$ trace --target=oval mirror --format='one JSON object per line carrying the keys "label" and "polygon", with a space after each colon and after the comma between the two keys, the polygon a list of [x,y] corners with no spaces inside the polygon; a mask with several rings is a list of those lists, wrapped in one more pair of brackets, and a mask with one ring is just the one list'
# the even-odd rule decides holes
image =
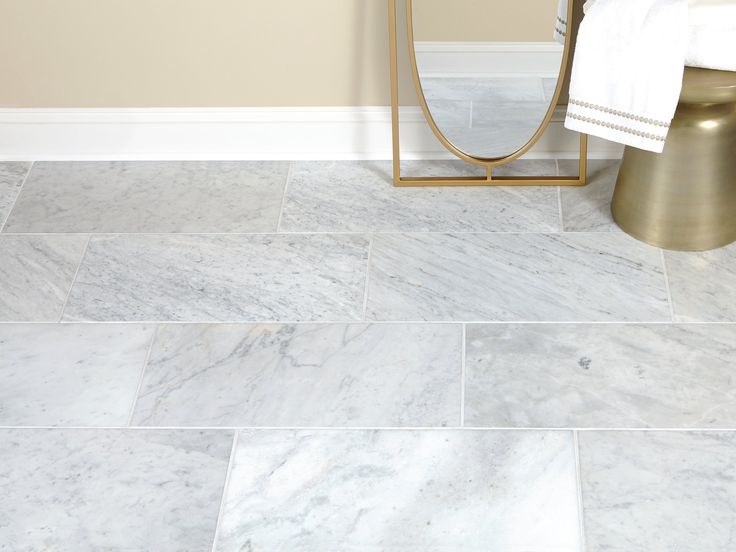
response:
{"label": "oval mirror", "polygon": [[418,95],[428,121],[440,140],[454,153],[471,161],[494,162],[521,155],[534,144],[552,117],[562,87],[558,85],[564,73],[566,22],[572,13],[565,0],[407,0],[411,58]]}

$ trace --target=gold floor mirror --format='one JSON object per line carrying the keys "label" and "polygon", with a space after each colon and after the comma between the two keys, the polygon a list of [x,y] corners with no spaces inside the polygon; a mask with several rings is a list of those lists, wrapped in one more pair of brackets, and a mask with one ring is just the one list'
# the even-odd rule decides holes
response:
{"label": "gold floor mirror", "polygon": [[[582,1],[574,0],[388,0],[393,144],[393,179],[396,186],[578,186],[586,184],[587,136],[580,135],[579,175],[505,176],[494,174],[494,168],[507,164],[529,152],[542,136],[555,115],[564,115],[574,41],[574,22],[580,15]],[[407,50],[411,74],[419,105],[431,130],[443,146],[460,159],[485,168],[484,176],[406,177],[401,172],[398,8],[405,4]]]}

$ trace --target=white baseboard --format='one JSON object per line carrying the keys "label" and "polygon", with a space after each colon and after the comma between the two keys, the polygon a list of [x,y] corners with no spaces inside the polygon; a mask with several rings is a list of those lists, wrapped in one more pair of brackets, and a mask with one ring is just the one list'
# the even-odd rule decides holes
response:
{"label": "white baseboard", "polygon": [[[69,109],[0,109],[0,160],[298,160],[391,159],[391,110],[387,107],[322,107],[313,108]],[[402,156],[407,159],[430,159],[451,157],[431,132],[420,109],[407,107],[401,109]],[[537,158],[554,157],[577,157],[578,135],[563,130],[562,121],[556,120],[528,156]],[[590,140],[590,158],[620,157],[621,146],[600,140]]]}

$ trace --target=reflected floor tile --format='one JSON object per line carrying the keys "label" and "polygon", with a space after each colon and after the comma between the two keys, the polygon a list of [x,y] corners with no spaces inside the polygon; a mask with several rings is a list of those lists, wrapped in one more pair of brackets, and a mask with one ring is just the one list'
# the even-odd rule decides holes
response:
{"label": "reflected floor tile", "polygon": [[[502,188],[395,188],[391,182],[389,162],[296,162],[293,167],[287,191],[281,226],[282,231],[370,231],[381,232],[406,231],[559,231],[559,222],[557,195],[555,189],[510,187]],[[409,172],[426,176],[451,176],[477,173],[477,169],[466,163],[464,167],[450,161],[403,164]],[[528,166],[530,170],[547,168],[529,161],[515,163],[517,167]]]}
{"label": "reflected floor tile", "polygon": [[0,324],[0,425],[13,426],[123,426],[127,424],[153,333],[153,328],[133,325]]}
{"label": "reflected floor tile", "polygon": [[620,234],[574,234],[564,235],[514,234],[496,235],[492,234],[442,235],[403,234],[375,236],[372,250],[367,314],[370,320],[559,321],[669,321],[670,317],[660,252]]}
{"label": "reflected floor tile", "polygon": [[8,215],[15,201],[27,174],[31,167],[31,163],[21,162],[0,162],[0,230],[2,229]]}
{"label": "reflected floor tile", "polygon": [[544,92],[541,78],[535,77],[460,78],[456,77],[444,78],[433,78],[422,78],[422,86],[427,100],[470,100],[533,101],[544,101]]}
{"label": "reflected floor tile", "polygon": [[460,413],[462,330],[459,325],[341,325],[212,325],[181,325],[160,327],[144,378],[133,421],[137,425],[182,426],[372,426],[437,426],[458,425]]}
{"label": "reflected floor tile", "polygon": [[93,237],[73,288],[64,316],[65,320],[132,321],[279,321],[359,320],[362,316],[368,239],[353,235],[264,235],[188,236],[145,236]]}
{"label": "reflected floor tile", "polygon": [[540,102],[492,102],[478,100],[472,103],[472,128],[507,126],[517,128],[528,129],[530,138],[540,126],[546,115],[550,106],[548,101]]}
{"label": "reflected floor tile", "polygon": [[568,432],[386,431],[347,431],[248,431],[240,432],[227,492],[216,551],[225,552],[252,550],[348,550],[356,552],[382,550],[419,550],[431,552],[470,550],[516,551],[531,550],[580,551],[575,465],[572,438]]}
{"label": "reflected floor tile", "polygon": [[470,126],[471,120],[471,102],[468,100],[462,101],[434,99],[430,99],[427,103],[433,118],[436,124],[441,127],[446,125],[455,126]]}
{"label": "reflected floor tile", "polygon": [[676,551],[681,552],[724,551],[736,549],[736,433],[650,432],[581,432],[580,437],[580,460],[587,549],[591,551],[628,552]]}
{"label": "reflected floor tile", "polygon": [[0,538],[0,543],[14,552],[33,552],[43,550],[73,550],[77,552],[98,552],[102,550],[125,550],[171,552],[211,550],[232,440],[230,432],[97,430],[25,430],[0,430]]}
{"label": "reflected floor tile", "polygon": [[[588,160],[588,184],[583,187],[561,187],[561,201],[564,230],[571,232],[620,232],[620,229],[613,220],[611,213],[611,203],[621,160]],[[560,173],[565,174],[576,174],[580,163],[576,160],[560,160]]]}
{"label": "reflected floor tile", "polygon": [[84,236],[62,236],[58,235],[36,236],[20,236],[0,235],[0,316],[0,321],[57,321],[59,317],[84,251],[88,238]]}
{"label": "reflected floor tile", "polygon": [[276,228],[288,166],[285,162],[71,162],[35,163],[6,227],[7,232],[80,232],[84,233],[197,232],[273,232]]}
{"label": "reflected floor tile", "polygon": [[707,252],[683,252],[665,251],[665,259],[676,320],[683,321],[728,322],[736,322],[736,301],[734,297],[736,286],[736,243],[727,247]]}
{"label": "reflected floor tile", "polygon": [[442,129],[447,139],[462,151],[480,157],[505,157],[514,153],[527,144],[539,126],[537,122],[527,121],[526,125],[522,125],[517,122],[507,121],[492,127],[467,128],[463,127],[447,127]]}
{"label": "reflected floor tile", "polygon": [[736,325],[611,325],[525,324],[521,325],[468,325],[467,332],[465,411],[465,425],[488,427],[575,427],[736,428],[736,380],[732,371],[736,363]]}

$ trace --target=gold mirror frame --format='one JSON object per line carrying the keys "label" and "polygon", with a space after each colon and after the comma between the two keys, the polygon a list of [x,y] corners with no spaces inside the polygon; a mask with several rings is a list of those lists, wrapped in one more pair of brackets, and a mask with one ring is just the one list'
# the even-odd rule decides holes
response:
{"label": "gold mirror frame", "polygon": [[[434,120],[424,94],[418,69],[414,44],[413,0],[406,0],[407,36],[410,62],[415,89],[426,120],[434,134],[446,149],[462,160],[474,164],[484,166],[486,170],[486,176],[438,177],[401,177],[399,126],[399,107],[397,15],[397,0],[388,0],[389,14],[389,35],[393,155],[393,184],[398,187],[441,186],[582,186],[586,184],[587,168],[587,135],[580,133],[580,156],[579,175],[575,177],[547,176],[533,177],[509,176],[497,176],[493,174],[493,167],[506,164],[524,155],[537,143],[549,125],[556,109],[563,89],[573,47],[571,37],[568,36],[564,47],[560,73],[555,92],[546,115],[539,127],[527,143],[511,155],[500,158],[480,158],[469,155],[459,149],[446,138]],[[568,22],[573,22],[574,2],[570,0],[568,8]]]}

